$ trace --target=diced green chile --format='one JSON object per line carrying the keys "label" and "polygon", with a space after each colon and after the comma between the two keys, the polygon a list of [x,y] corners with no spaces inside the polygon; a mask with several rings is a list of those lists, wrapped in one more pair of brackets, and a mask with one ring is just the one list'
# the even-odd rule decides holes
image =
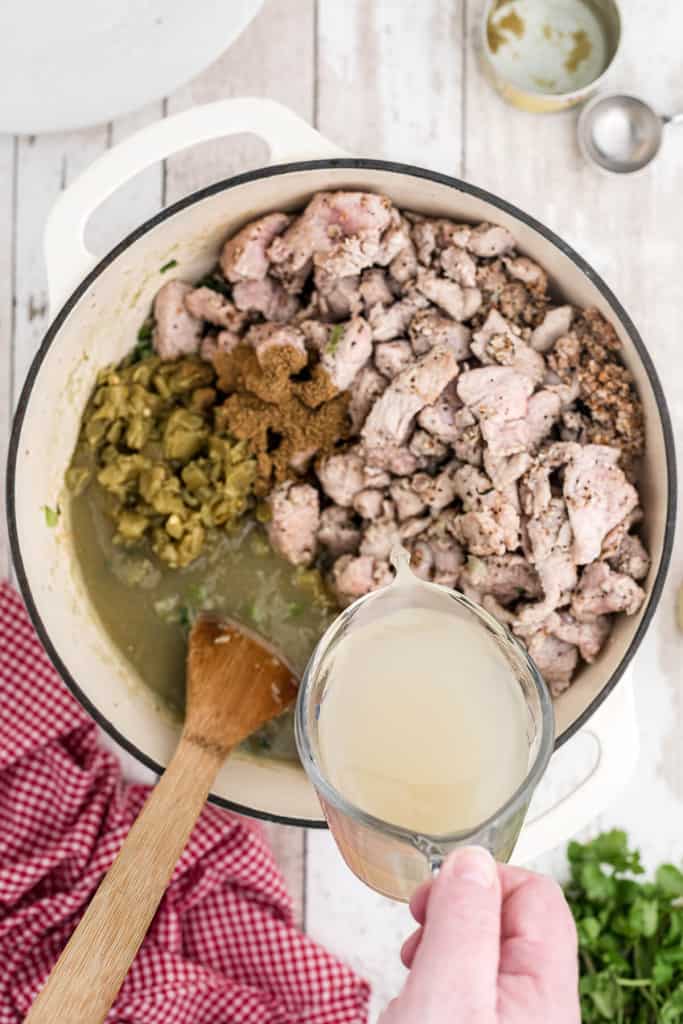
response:
{"label": "diced green chile", "polygon": [[216,429],[213,416],[216,377],[212,366],[192,356],[163,364],[155,354],[141,358],[138,349],[115,368],[100,370],[94,392],[84,413],[80,437],[66,479],[71,493],[80,494],[93,479],[108,498],[104,506],[116,525],[115,543],[129,549],[147,540],[158,557],[172,568],[186,567],[200,555],[209,529],[231,530],[254,503],[252,493],[257,467],[244,442],[238,442]]}

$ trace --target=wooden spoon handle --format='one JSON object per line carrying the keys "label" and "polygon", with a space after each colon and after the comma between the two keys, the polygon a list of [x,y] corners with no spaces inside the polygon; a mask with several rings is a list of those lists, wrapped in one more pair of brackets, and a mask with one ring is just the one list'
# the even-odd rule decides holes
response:
{"label": "wooden spoon handle", "polygon": [[179,746],[161,779],[149,797],[105,877],[26,1018],[25,1024],[101,1024],[113,1003],[151,922],[225,755],[217,750],[204,748],[183,734]]}

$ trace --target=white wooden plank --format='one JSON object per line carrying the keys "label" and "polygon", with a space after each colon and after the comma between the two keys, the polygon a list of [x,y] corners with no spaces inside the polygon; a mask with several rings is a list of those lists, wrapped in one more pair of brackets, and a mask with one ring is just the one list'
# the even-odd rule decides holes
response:
{"label": "white wooden plank", "polygon": [[103,151],[107,143],[106,125],[80,132],[20,138],[18,145],[16,224],[16,312],[14,342],[15,373],[13,390],[15,403],[21,389],[28,368],[48,324],[48,308],[43,250],[43,232],[47,214],[62,188]]}
{"label": "white wooden plank", "polygon": [[414,163],[453,174],[460,174],[462,142],[461,115],[463,52],[462,45],[463,9],[461,5],[429,0],[419,4],[397,3],[393,0],[352,0],[342,4],[334,0],[319,0],[319,29],[318,128],[353,154],[389,158]]}
{"label": "white wooden plank", "polygon": [[[16,155],[16,142],[11,136],[3,135],[0,139],[0,485],[4,494],[6,460],[11,418],[11,397],[13,366],[12,349],[14,264],[14,202]],[[8,544],[6,518],[3,514],[0,518],[0,579],[5,579],[9,575],[10,559]]]}
{"label": "white wooden plank", "polygon": [[[275,0],[267,0],[260,12],[230,49],[201,76],[169,98],[168,112],[173,113],[193,105],[231,96],[267,96],[278,100],[309,120],[313,117],[314,0],[288,0],[287,4]],[[169,160],[167,165],[166,198],[170,202],[202,186],[267,162],[267,148],[251,136],[240,136],[205,144]]]}

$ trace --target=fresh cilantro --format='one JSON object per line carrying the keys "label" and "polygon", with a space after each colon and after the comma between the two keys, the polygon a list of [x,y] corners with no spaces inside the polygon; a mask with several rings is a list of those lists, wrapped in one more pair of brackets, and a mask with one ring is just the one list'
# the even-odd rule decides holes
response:
{"label": "fresh cilantro", "polygon": [[173,259],[161,266],[159,272],[162,274],[178,265],[178,261],[175,259]]}
{"label": "fresh cilantro", "polygon": [[50,528],[53,528],[57,526],[60,514],[59,505],[55,508],[45,505],[43,508],[46,526]]}
{"label": "fresh cilantro", "polygon": [[336,351],[344,333],[344,326],[341,324],[336,324],[331,330],[325,349],[326,353],[333,355]]}
{"label": "fresh cilantro", "polygon": [[582,1021],[587,1024],[609,1021],[640,1024],[683,1024],[683,872],[671,864],[660,865],[652,882],[644,882],[633,877],[644,873],[638,852],[629,848],[627,836],[622,830],[612,830],[585,844],[570,843],[568,849],[571,877],[565,891],[577,925],[581,974],[580,985]]}
{"label": "fresh cilantro", "polygon": [[255,599],[247,604],[245,611],[246,616],[254,626],[258,629],[263,627],[267,619],[267,612],[262,603]]}
{"label": "fresh cilantro", "polygon": [[227,298],[231,298],[231,291],[227,282],[220,276],[216,273],[209,273],[197,282],[196,287],[205,287],[217,292]]}
{"label": "fresh cilantro", "polygon": [[187,594],[187,598],[189,606],[195,608],[200,608],[205,605],[207,598],[207,592],[206,587],[202,584],[192,584],[188,589]]}
{"label": "fresh cilantro", "polygon": [[143,323],[138,332],[137,339],[140,342],[147,341],[151,341],[154,325],[154,321],[152,317],[148,317]]}
{"label": "fresh cilantro", "polygon": [[132,362],[136,363],[152,355],[154,351],[152,340],[154,325],[154,319],[150,316],[144,321],[139,330],[137,336],[137,342],[132,354]]}

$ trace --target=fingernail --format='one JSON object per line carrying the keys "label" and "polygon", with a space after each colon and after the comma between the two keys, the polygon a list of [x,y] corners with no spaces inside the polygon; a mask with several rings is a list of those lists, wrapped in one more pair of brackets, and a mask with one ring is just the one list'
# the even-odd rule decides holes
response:
{"label": "fingernail", "polygon": [[458,877],[473,884],[483,887],[489,887],[494,884],[497,877],[497,869],[495,861],[489,852],[481,847],[465,847],[455,851],[449,859],[453,870],[457,873]]}

